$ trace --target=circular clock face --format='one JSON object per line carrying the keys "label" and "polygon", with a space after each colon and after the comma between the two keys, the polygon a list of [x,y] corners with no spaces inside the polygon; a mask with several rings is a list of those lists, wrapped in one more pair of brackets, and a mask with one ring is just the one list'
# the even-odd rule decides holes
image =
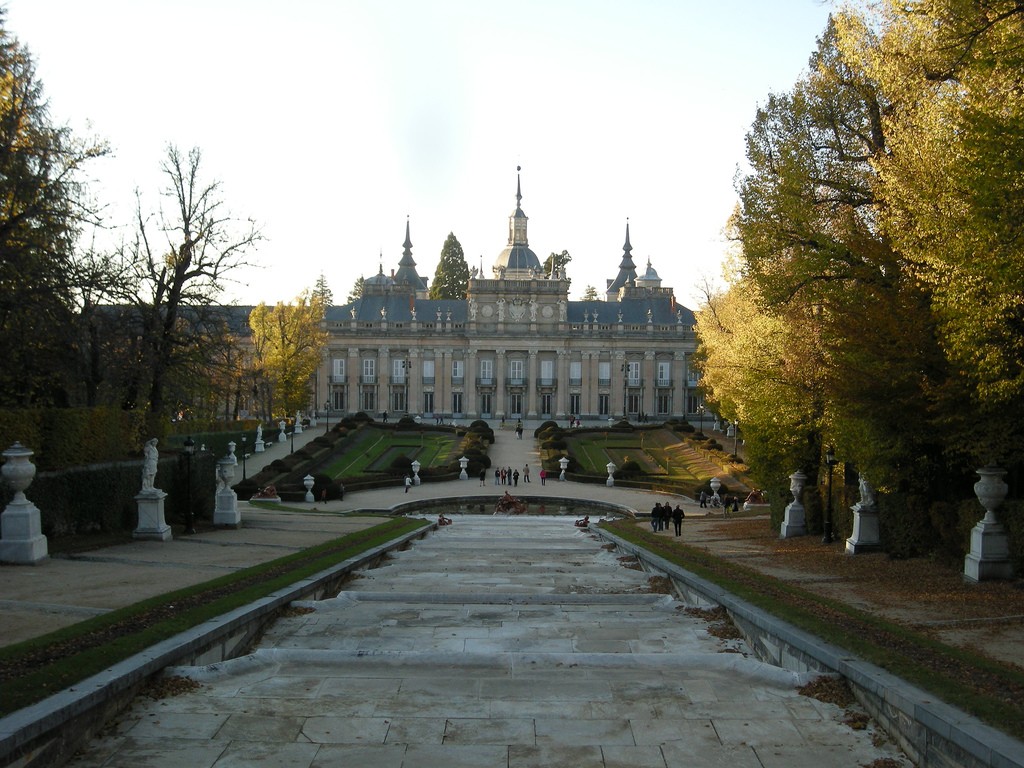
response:
{"label": "circular clock face", "polygon": [[554,308],[550,305],[545,305],[541,311],[543,317],[547,318],[551,318],[554,314]]}
{"label": "circular clock face", "polygon": [[481,310],[481,314],[485,317],[491,317],[494,312],[494,308],[490,305],[484,305]]}

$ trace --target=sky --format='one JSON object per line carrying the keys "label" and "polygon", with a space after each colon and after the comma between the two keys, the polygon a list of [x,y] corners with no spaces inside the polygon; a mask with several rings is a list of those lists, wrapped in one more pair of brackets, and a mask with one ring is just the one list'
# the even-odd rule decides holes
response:
{"label": "sky", "polygon": [[486,277],[507,240],[519,172],[530,246],[542,261],[552,252],[569,251],[573,299],[591,284],[601,291],[618,270],[628,220],[633,260],[642,274],[648,260],[683,304],[696,308],[704,280],[718,281],[728,251],[722,231],[736,203],[735,177],[744,167],[744,137],[767,95],[789,91],[804,71],[833,6],[825,0],[522,0],[501,4],[487,0],[276,0],[0,0],[7,10],[7,27],[33,55],[53,121],[107,141],[113,153],[88,167],[92,193],[104,204],[108,227],[97,242],[118,243],[130,229],[137,189],[145,206],[156,208],[162,183],[159,169],[168,145],[202,151],[204,179],[221,183],[225,207],[240,220],[254,219],[265,237],[246,266],[234,272],[223,299],[243,304],[288,302],[323,276],[340,304],[358,277],[397,269],[408,220],[418,273],[432,280],[446,236],[454,232],[471,268],[483,265]]}

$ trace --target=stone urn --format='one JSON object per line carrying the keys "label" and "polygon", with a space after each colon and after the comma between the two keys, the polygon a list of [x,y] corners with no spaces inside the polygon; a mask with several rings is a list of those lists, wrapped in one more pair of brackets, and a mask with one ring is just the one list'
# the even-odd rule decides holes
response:
{"label": "stone urn", "polygon": [[974,491],[985,512],[985,522],[996,523],[995,511],[1006,498],[1008,491],[1008,486],[1002,479],[1006,471],[998,467],[990,465],[976,470],[980,478],[974,485]]}
{"label": "stone urn", "polygon": [[807,535],[805,510],[801,501],[803,491],[808,478],[802,471],[798,470],[789,476],[791,481],[790,488],[794,500],[786,507],[784,519],[781,527],[780,538],[786,538]]}
{"label": "stone urn", "polygon": [[30,485],[36,473],[36,467],[29,459],[33,455],[33,451],[23,446],[19,442],[15,442],[12,446],[3,452],[5,462],[0,470],[4,480],[15,492],[14,502],[21,502],[27,501],[24,492]]}

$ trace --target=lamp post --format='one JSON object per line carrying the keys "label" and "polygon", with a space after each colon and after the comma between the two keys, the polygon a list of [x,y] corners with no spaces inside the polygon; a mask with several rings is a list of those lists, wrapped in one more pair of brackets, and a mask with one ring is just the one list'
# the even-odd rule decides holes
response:
{"label": "lamp post", "polygon": [[834,467],[838,463],[835,454],[833,446],[829,446],[826,453],[826,463],[828,468],[827,479],[827,499],[824,526],[824,532],[822,543],[829,544],[833,542],[833,519],[832,484]]}
{"label": "lamp post", "polygon": [[290,453],[294,453],[294,442],[295,430],[295,426],[293,423],[293,428],[290,434]]}
{"label": "lamp post", "polygon": [[325,433],[329,433],[329,416],[330,400],[325,401]]}
{"label": "lamp post", "polygon": [[247,456],[246,451],[246,436],[243,434],[241,438],[242,448],[243,480],[246,480],[246,460]]}
{"label": "lamp post", "polygon": [[195,443],[191,436],[187,436],[183,444],[183,454],[186,460],[187,490],[186,523],[185,534],[195,534],[192,498],[192,457],[195,451]]}
{"label": "lamp post", "polygon": [[737,418],[733,423],[734,436],[734,446],[733,455],[737,460],[739,459],[737,451],[738,451],[738,444],[739,422]]}
{"label": "lamp post", "polygon": [[699,434],[703,436],[703,419],[705,411],[705,407],[703,403],[697,406],[697,410],[699,417]]}

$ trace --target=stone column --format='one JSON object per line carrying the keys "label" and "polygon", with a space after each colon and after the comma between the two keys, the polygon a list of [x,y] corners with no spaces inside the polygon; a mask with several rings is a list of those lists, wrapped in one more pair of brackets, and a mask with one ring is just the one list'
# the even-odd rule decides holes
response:
{"label": "stone column", "polygon": [[30,460],[33,451],[16,442],[2,453],[6,461],[0,470],[5,481],[15,492],[14,497],[0,516],[0,561],[19,564],[37,564],[48,557],[47,539],[41,532],[41,511],[26,498],[24,491],[29,487],[37,470]]}
{"label": "stone column", "polygon": [[626,360],[626,351],[616,351],[611,362],[611,379],[612,381],[611,392],[610,415],[621,414],[621,418],[625,418],[625,403],[624,399],[625,391],[625,378],[629,372],[623,370]]}
{"label": "stone column", "polygon": [[537,418],[537,402],[538,398],[537,385],[537,380],[539,373],[537,358],[537,349],[529,349],[528,356],[526,378],[524,413],[526,418]]}
{"label": "stone column", "polygon": [[419,357],[419,348],[409,348],[408,355],[409,366],[407,370],[407,404],[410,414],[422,414],[422,362]]}
{"label": "stone column", "polygon": [[345,386],[346,410],[349,414],[357,413],[360,409],[360,378],[362,374],[359,347],[350,347],[348,351],[348,358],[345,377],[346,382]]}
{"label": "stone column", "polygon": [[495,368],[494,373],[496,381],[496,391],[495,396],[497,401],[494,405],[494,416],[500,419],[506,418],[506,379],[508,375],[506,352],[504,349],[497,349],[495,357]]}
{"label": "stone column", "polygon": [[378,349],[377,364],[377,379],[378,383],[377,390],[377,410],[379,415],[382,412],[390,412],[391,408],[391,377],[392,373],[390,361],[390,350],[386,347],[382,347]]}
{"label": "stone column", "polygon": [[480,418],[480,409],[477,400],[476,382],[477,374],[477,350],[473,348],[468,348],[465,354],[464,371],[464,414],[469,419]]}
{"label": "stone column", "polygon": [[653,403],[656,391],[656,366],[655,353],[649,350],[645,352],[642,370],[641,386],[641,410],[645,416],[649,418],[654,411]]}
{"label": "stone column", "polygon": [[675,352],[672,368],[672,416],[679,418],[685,418],[686,412],[686,390],[685,386],[686,380],[685,359],[687,355],[683,352]]}
{"label": "stone column", "polygon": [[570,387],[569,384],[569,351],[562,349],[556,351],[557,356],[556,371],[556,389],[555,393],[556,403],[554,417],[559,420],[565,420],[568,416],[568,403]]}

